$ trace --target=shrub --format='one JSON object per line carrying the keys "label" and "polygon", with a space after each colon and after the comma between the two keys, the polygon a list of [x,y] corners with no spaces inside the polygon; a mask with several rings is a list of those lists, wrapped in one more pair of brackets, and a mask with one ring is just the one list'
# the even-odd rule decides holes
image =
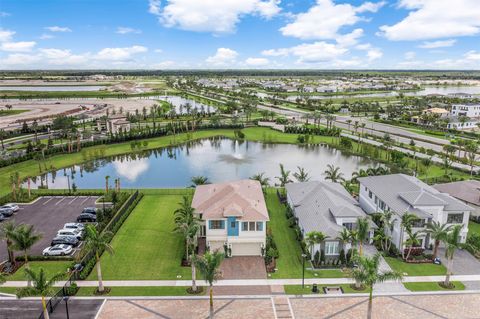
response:
{"label": "shrub", "polygon": [[340,252],[339,260],[340,264],[344,265],[345,263],[346,265],[346,258],[345,251],[343,248]]}
{"label": "shrub", "polygon": [[317,250],[314,256],[314,266],[318,268],[320,265],[321,261],[320,252]]}
{"label": "shrub", "polygon": [[325,262],[325,253],[323,249],[321,249],[320,258],[320,264],[324,264]]}

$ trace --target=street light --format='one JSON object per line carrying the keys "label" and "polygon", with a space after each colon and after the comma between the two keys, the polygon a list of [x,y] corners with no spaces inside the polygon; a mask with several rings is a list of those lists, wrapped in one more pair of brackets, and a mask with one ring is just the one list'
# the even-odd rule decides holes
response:
{"label": "street light", "polygon": [[300,255],[302,256],[302,289],[304,289],[305,272],[305,258],[308,256],[305,254]]}
{"label": "street light", "polygon": [[64,287],[64,292],[63,300],[65,301],[66,311],[66,315],[67,319],[69,319],[69,311],[68,304],[69,296],[65,294],[66,290],[65,292],[65,288]]}

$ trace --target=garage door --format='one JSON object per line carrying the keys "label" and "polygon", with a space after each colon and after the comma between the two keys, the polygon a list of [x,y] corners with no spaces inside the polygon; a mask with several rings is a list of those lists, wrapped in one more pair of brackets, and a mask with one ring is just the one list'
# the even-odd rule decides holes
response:
{"label": "garage door", "polygon": [[224,252],[224,242],[222,241],[210,241],[209,243],[210,251],[212,252],[217,251]]}
{"label": "garage door", "polygon": [[236,243],[232,244],[232,256],[261,256],[261,244],[259,243]]}

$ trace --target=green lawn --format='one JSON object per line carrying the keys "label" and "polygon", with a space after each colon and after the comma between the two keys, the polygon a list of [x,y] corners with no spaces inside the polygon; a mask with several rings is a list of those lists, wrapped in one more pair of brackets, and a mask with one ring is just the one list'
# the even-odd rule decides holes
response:
{"label": "green lawn", "polygon": [[[303,288],[303,290],[301,285],[285,285],[284,288],[286,294],[294,295],[298,295],[313,294],[312,291],[312,287],[311,285],[307,285]],[[344,293],[365,293],[369,292],[365,289],[361,290],[356,290],[352,288],[350,284],[340,284],[338,285],[329,285],[332,287],[340,287],[343,289]],[[319,294],[324,294],[323,289],[324,285],[320,285],[318,286],[319,292]]]}
{"label": "green lawn", "polygon": [[455,286],[455,288],[451,289],[447,289],[440,286],[438,282],[422,282],[408,283],[404,283],[404,285],[408,290],[413,291],[442,291],[461,290],[465,290],[465,285],[461,282],[455,281],[457,282],[452,282]]}
{"label": "green lawn", "polygon": [[12,109],[10,110],[0,110],[0,117],[14,115],[20,114],[26,112],[30,110],[18,110]]}
{"label": "green lawn", "polygon": [[[127,279],[144,280],[191,279],[190,268],[180,266],[181,259],[184,251],[184,244],[181,235],[173,233],[174,225],[173,213],[182,199],[182,195],[145,195],[114,237],[111,243],[115,252],[112,256],[105,252],[101,258],[103,278],[107,280],[116,280]],[[95,268],[87,279],[95,280],[97,276]]]}
{"label": "green lawn", "polygon": [[480,235],[480,223],[478,223],[470,221],[468,227],[468,234],[472,234],[475,233]]}
{"label": "green lawn", "polygon": [[[112,290],[106,296],[194,296],[187,292],[187,287],[108,287]],[[75,296],[93,296],[94,292],[97,288],[95,287],[81,287]],[[204,295],[204,292],[196,295]]]}
{"label": "green lawn", "polygon": [[[288,222],[285,213],[285,206],[280,203],[276,194],[276,190],[272,188],[267,190],[266,200],[270,218],[268,225],[272,232],[277,247],[279,251],[279,257],[276,265],[277,271],[272,274],[270,278],[302,278],[302,253],[300,245],[296,239],[294,230],[288,226]],[[348,277],[340,270],[334,269],[332,270],[319,270],[317,271],[305,270],[305,278],[337,278]],[[306,267],[309,267],[307,262]]]}
{"label": "green lawn", "polygon": [[[37,271],[42,267],[46,273],[47,277],[51,276],[58,273],[66,273],[67,269],[72,266],[72,261],[33,261],[29,263],[30,269]],[[7,281],[21,281],[25,280],[24,266],[23,266],[13,274],[7,277]]]}
{"label": "green lawn", "polygon": [[416,264],[403,262],[400,258],[385,257],[385,259],[392,269],[396,271],[400,272],[409,276],[420,276],[441,275],[446,275],[446,270],[445,266],[441,265],[436,265],[432,263]]}

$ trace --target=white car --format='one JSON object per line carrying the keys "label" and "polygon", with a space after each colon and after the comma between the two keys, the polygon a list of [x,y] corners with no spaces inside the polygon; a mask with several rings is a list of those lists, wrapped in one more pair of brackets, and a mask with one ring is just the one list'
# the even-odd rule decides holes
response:
{"label": "white car", "polygon": [[58,244],[47,248],[43,250],[43,255],[46,256],[63,256],[71,254],[73,249],[72,250],[72,246],[63,244]]}
{"label": "white car", "polygon": [[57,232],[57,236],[74,236],[78,239],[81,240],[83,236],[83,231],[76,229],[69,228],[65,228],[63,229],[62,229]]}
{"label": "white car", "polygon": [[14,211],[12,212],[17,212],[19,210],[19,206],[17,204],[11,203],[10,203],[3,205],[2,208],[8,208],[12,210]]}
{"label": "white car", "polygon": [[63,229],[72,229],[82,231],[84,230],[84,225],[81,223],[65,223]]}

